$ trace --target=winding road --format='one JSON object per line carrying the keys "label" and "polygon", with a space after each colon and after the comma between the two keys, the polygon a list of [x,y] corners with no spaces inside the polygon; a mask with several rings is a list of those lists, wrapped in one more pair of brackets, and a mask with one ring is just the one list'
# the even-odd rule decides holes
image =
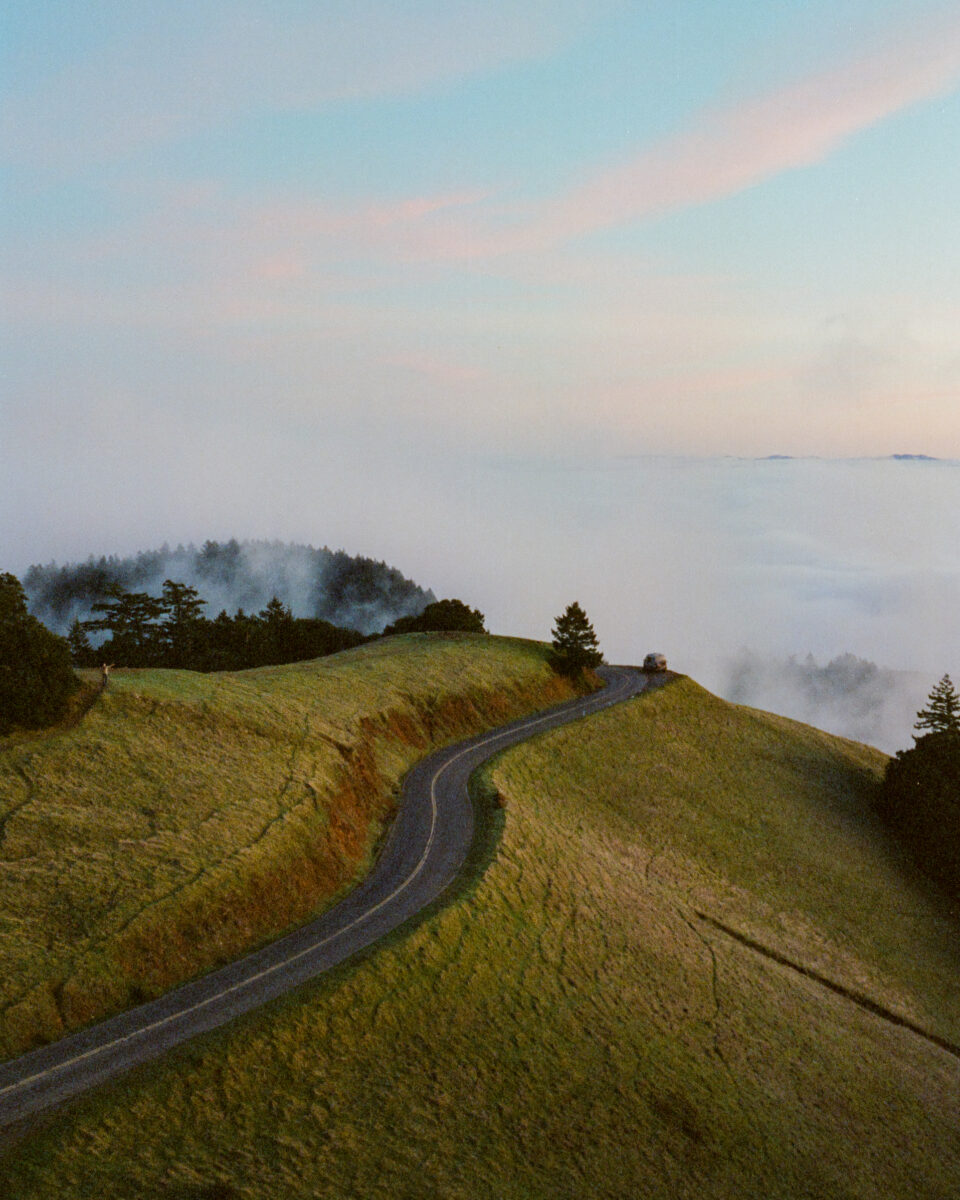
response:
{"label": "winding road", "polygon": [[139,1007],[0,1065],[0,1129],[51,1107],[261,1005],[324,972],[371,945],[433,902],[453,881],[463,865],[474,837],[473,812],[466,785],[472,772],[491,756],[532,736],[615,705],[663,681],[664,676],[647,676],[632,667],[603,667],[599,672],[607,684],[603,690],[527,717],[435,753],[420,762],[407,774],[398,811],[373,870],[346,898],[311,923],[253,953]]}

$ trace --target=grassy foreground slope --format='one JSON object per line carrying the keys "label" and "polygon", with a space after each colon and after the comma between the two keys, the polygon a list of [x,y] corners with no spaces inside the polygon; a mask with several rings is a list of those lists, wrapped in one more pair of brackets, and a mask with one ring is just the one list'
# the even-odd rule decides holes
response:
{"label": "grassy foreground slope", "polygon": [[[0,1168],[0,1192],[23,1199],[95,1197],[187,1200],[346,1197],[542,1198],[798,1198],[952,1197],[960,1193],[959,1061],[935,1046],[729,937],[696,914],[704,914],[956,1041],[960,1039],[955,927],[903,878],[864,813],[884,758],[877,752],[782,719],[732,706],[685,680],[504,754],[477,783],[478,807],[485,814],[487,866],[456,901],[361,961],[89,1097],[9,1153]],[[505,812],[491,804],[494,786],[507,799]]]}
{"label": "grassy foreground slope", "polygon": [[219,675],[166,671],[116,672],[109,688],[75,727],[8,742],[0,750],[0,1054],[7,1055],[149,996],[232,957],[325,906],[367,870],[404,771],[430,748],[571,695],[570,687],[548,668],[544,647],[511,639],[418,635],[392,639],[314,662]]}

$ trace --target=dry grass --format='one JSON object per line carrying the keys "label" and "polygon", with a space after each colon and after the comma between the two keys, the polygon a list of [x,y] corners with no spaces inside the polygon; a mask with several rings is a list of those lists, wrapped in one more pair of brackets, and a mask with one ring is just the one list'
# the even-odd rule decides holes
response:
{"label": "dry grass", "polygon": [[[960,1141],[955,1103],[960,1064],[950,1056],[726,937],[695,916],[704,910],[779,950],[909,1011],[958,1040],[955,927],[901,875],[864,811],[884,756],[798,725],[724,704],[685,680],[503,755],[476,784],[484,837],[476,870],[459,899],[352,966],[86,1099],[15,1150],[0,1168],[0,1190],[21,1200],[110,1196],[143,1200],[324,1197],[415,1198],[642,1197],[646,1200],[913,1197],[944,1200],[960,1192]],[[506,810],[493,807],[493,788],[506,796]]]}
{"label": "dry grass", "polygon": [[108,689],[83,718],[45,735],[11,738],[0,751],[0,1053],[8,1055],[148,996],[232,957],[325,906],[366,871],[393,806],[399,778],[427,749],[570,694],[547,668],[542,647],[506,639],[409,636],[310,663],[215,676],[165,671],[117,671]]}

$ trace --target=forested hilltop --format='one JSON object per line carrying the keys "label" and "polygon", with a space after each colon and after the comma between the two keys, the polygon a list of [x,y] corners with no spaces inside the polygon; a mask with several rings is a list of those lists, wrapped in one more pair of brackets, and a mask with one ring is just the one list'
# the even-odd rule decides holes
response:
{"label": "forested hilltop", "polygon": [[200,549],[192,545],[143,551],[131,557],[103,556],[78,563],[31,566],[23,581],[31,612],[51,628],[65,634],[75,619],[89,620],[95,604],[105,600],[118,589],[160,593],[165,579],[177,580],[197,590],[211,616],[219,612],[258,612],[277,596],[296,617],[316,618],[366,634],[380,632],[387,624],[422,612],[437,597],[383,562],[337,550],[281,542],[232,539],[223,543],[208,540]]}

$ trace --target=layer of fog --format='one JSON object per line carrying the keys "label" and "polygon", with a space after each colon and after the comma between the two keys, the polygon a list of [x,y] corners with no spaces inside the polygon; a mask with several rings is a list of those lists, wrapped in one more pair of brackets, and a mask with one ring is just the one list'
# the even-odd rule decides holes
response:
{"label": "layer of fog", "polygon": [[[911,745],[915,715],[935,681],[960,665],[960,467],[951,462],[893,461],[624,459],[611,464],[505,461],[461,471],[461,487],[482,501],[471,524],[470,554],[449,554],[441,592],[462,592],[487,612],[491,628],[545,638],[562,605],[575,597],[585,606],[610,660],[637,663],[648,649],[666,652],[671,664],[726,698],[767,708],[891,751]],[[416,579],[425,567],[412,542],[401,558]]]}
{"label": "layer of fog", "polygon": [[[574,598],[585,606],[610,661],[637,662],[652,648],[720,695],[763,706],[890,749],[910,746],[914,714],[945,670],[960,681],[960,466],[952,462],[628,458],[524,457],[457,451],[439,430],[434,443],[395,430],[369,431],[361,453],[334,430],[324,442],[238,428],[217,430],[218,459],[231,467],[218,472],[210,459],[197,462],[192,490],[171,487],[156,458],[117,465],[108,490],[135,503],[100,503],[103,479],[84,465],[83,505],[60,504],[47,520],[8,528],[6,570],[51,557],[78,559],[89,553],[126,553],[165,541],[251,536],[345,546],[349,552],[385,560],[438,596],[458,597],[482,610],[493,632],[548,639],[554,618]],[[876,665],[880,676],[867,687],[834,668],[837,693],[811,688],[783,665],[792,657],[802,665],[810,653],[821,669],[846,653]],[[751,671],[744,672],[742,649],[750,651]]]}
{"label": "layer of fog", "polygon": [[909,734],[929,683],[921,673],[893,671],[847,653],[821,665],[809,654],[805,659],[764,657],[745,650],[729,663],[728,672],[719,689],[727,699],[791,717],[816,726],[891,751],[910,746]]}

